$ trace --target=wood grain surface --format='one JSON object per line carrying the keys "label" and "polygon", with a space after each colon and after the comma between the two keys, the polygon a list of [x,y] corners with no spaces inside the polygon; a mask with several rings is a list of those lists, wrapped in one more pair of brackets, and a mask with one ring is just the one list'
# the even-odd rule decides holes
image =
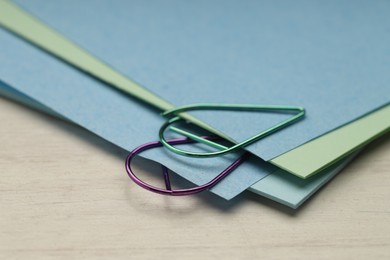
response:
{"label": "wood grain surface", "polygon": [[[299,209],[295,211],[254,194],[247,192],[232,201],[228,202],[209,194],[190,197],[164,197],[144,191],[131,182],[124,171],[125,152],[83,129],[0,98],[0,259],[217,259],[390,259],[390,135],[385,136],[371,145],[341,173]],[[160,169],[146,160],[137,162],[137,167],[142,167],[151,172]]]}

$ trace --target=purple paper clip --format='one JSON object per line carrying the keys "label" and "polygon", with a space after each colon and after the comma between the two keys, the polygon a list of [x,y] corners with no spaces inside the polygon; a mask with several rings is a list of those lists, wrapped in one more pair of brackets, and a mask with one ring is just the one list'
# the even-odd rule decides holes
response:
{"label": "purple paper clip", "polygon": [[[162,169],[166,188],[165,189],[156,187],[144,182],[135,175],[131,167],[131,163],[135,156],[146,150],[164,146],[158,141],[150,142],[142,145],[133,150],[128,156],[126,160],[126,170],[129,176],[135,183],[143,188],[156,193],[164,195],[179,196],[190,195],[198,193],[211,188],[219,182],[238,167],[242,163],[249,157],[249,153],[245,153],[209,182],[205,184],[198,186],[190,188],[180,189],[174,190],[171,188],[171,184],[168,171],[166,167],[162,165]],[[178,138],[176,139],[167,140],[168,143],[172,145],[177,145],[193,143],[196,141],[188,138]],[[203,136],[202,138],[209,139],[207,140],[220,139],[217,137],[213,137]]]}

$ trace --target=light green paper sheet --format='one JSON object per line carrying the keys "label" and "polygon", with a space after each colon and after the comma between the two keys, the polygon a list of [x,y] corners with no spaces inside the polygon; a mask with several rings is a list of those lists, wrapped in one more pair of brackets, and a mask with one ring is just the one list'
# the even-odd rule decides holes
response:
{"label": "light green paper sheet", "polygon": [[390,105],[386,106],[359,119],[346,125],[323,136],[315,139],[307,143],[271,160],[270,162],[287,171],[301,178],[307,178],[317,173],[334,162],[343,158],[352,152],[368,143],[390,129]]}
{"label": "light green paper sheet", "polygon": [[[11,28],[16,33],[33,42],[42,48],[48,50],[62,59],[110,84],[118,87],[122,90],[135,96],[163,110],[172,109],[173,105],[117,72],[107,65],[101,62],[92,55],[67,40],[59,34],[49,29],[31,16],[27,15],[6,0],[0,0],[0,22],[4,27]],[[377,115],[381,110],[372,114],[377,120],[370,117],[369,127],[361,127],[362,124],[361,119],[353,123],[348,125],[348,130],[343,130],[345,127],[340,128],[290,151],[271,160],[270,162],[285,170],[302,178],[306,178],[318,172],[331,163],[336,161],[358,147],[363,145],[385,131],[389,125],[389,109],[387,106],[386,114]],[[196,121],[197,124],[228,139],[218,131],[191,117],[191,121]],[[345,135],[345,131],[349,132],[354,131],[353,135],[349,134]]]}
{"label": "light green paper sheet", "polygon": [[23,11],[7,0],[0,0],[0,25],[19,35],[43,49],[49,52],[76,67],[90,74],[111,85],[115,86],[119,89],[148,103],[164,111],[174,108],[174,106],[160,97],[121,74],[99,60],[91,54],[77,46],[55,31],[50,29],[32,16]]}

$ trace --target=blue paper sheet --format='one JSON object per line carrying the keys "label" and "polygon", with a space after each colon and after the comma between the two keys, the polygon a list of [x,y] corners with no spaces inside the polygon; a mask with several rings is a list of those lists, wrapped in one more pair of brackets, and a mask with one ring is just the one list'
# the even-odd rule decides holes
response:
{"label": "blue paper sheet", "polygon": [[[144,143],[158,139],[158,129],[164,121],[158,112],[132,99],[80,72],[0,28],[0,58],[1,62],[0,69],[0,86],[4,93],[18,94],[17,98],[21,101],[27,100],[29,104],[37,105],[28,99],[32,99],[71,121],[93,132],[111,142],[126,149],[131,150]],[[156,149],[142,155],[146,157],[165,165],[185,178],[199,185],[209,181],[232,162],[232,156],[202,160],[192,158],[172,157],[172,154],[160,149]],[[230,199],[237,195],[259,180],[271,173],[274,167],[259,159],[254,162],[246,163],[213,188],[212,192],[226,199]]]}
{"label": "blue paper sheet", "polygon": [[[265,160],[269,160],[306,142],[366,114],[390,101],[390,44],[390,1],[288,1],[276,3],[272,1],[177,1],[173,0],[165,1],[76,1],[15,0],[18,4],[117,69],[174,104],[181,105],[199,102],[273,104],[299,105],[308,109],[305,120],[251,145],[248,149]],[[284,117],[270,114],[200,112],[195,115],[236,140],[241,140],[280,121]]]}
{"label": "blue paper sheet", "polygon": [[[288,135],[284,143],[269,141],[275,137],[265,139],[256,146],[267,147],[268,156],[261,151],[260,155],[266,158],[302,141],[314,127],[323,129],[345,122],[365,113],[389,100],[389,93],[383,83],[389,80],[385,73],[388,60],[386,55],[387,45],[377,39],[386,40],[386,35],[381,35],[387,27],[378,23],[387,19],[384,15],[387,5],[380,2],[369,8],[380,9],[378,15],[367,25],[353,15],[351,22],[348,12],[359,12],[365,2],[359,2],[352,11],[348,9],[345,20],[338,18],[349,5],[344,2],[340,4],[330,3],[327,9],[319,9],[313,4],[302,7],[303,1],[289,7],[293,12],[280,17],[284,7],[249,1],[244,5],[262,5],[260,9],[246,7],[249,15],[235,5],[240,2],[191,2],[182,2],[132,2],[133,6],[128,8],[125,1],[103,2],[75,2],[16,1],[20,4],[84,47],[129,76],[177,105],[195,102],[222,102],[275,104],[275,97],[280,104],[303,105],[310,111],[307,118],[312,124],[304,129],[292,127],[274,136]],[[156,139],[155,131],[163,121],[156,112],[120,94],[48,56],[11,35],[0,31],[1,54],[0,79],[90,130],[123,147],[131,149],[140,143]],[[270,125],[280,120],[278,116],[247,114],[228,114],[228,120],[219,113],[201,113],[200,117],[237,139]],[[268,165],[260,160],[257,165],[247,164],[218,186],[227,185],[219,194],[229,199],[271,172]],[[187,161],[183,163],[174,160],[169,167],[197,184],[218,172],[198,172],[199,167],[192,168],[197,161]],[[347,51],[349,36],[359,37],[358,31],[373,40],[365,45],[362,38],[352,50],[363,50],[363,57],[353,61],[353,51]],[[316,105],[327,104],[326,116],[313,122],[315,107],[309,109],[305,102],[308,94],[317,98]],[[356,18],[364,29],[340,32],[337,25],[344,29],[356,24]],[[167,164],[168,160],[162,151],[156,151],[151,157]],[[312,8],[316,13],[307,17],[315,21],[304,23],[300,12],[309,14]],[[222,159],[211,163],[218,170],[226,166],[226,162]],[[343,106],[345,93],[350,104],[359,104],[358,109]],[[290,84],[297,88],[301,82],[307,88],[302,91],[288,88]],[[374,91],[368,91],[366,86],[373,82],[371,76],[375,78]],[[348,35],[337,40],[332,38],[336,27],[336,36]],[[186,21],[190,21],[190,28],[179,27]],[[230,21],[224,20],[222,14],[235,18]],[[285,29],[288,21],[293,21],[291,29]],[[319,39],[328,43],[317,46]],[[339,22],[327,27],[328,21]],[[249,33],[260,28],[260,34]],[[132,15],[120,16],[130,10]],[[323,27],[315,28],[315,24],[322,23]],[[252,23],[254,18],[261,19],[256,23]],[[342,63],[333,68],[335,61]],[[336,52],[328,55],[333,47]],[[317,29],[325,34],[314,33]],[[317,12],[325,12],[321,17]],[[291,39],[291,47],[286,39]],[[251,12],[258,11],[259,16]],[[255,121],[256,127],[250,127]],[[314,38],[307,37],[313,33]]]}

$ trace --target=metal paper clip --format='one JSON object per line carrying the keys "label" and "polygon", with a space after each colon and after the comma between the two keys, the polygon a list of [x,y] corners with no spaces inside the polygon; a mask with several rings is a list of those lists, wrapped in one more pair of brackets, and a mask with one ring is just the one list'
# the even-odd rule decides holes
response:
{"label": "metal paper clip", "polygon": [[[210,157],[217,156],[236,151],[245,147],[261,139],[294,123],[305,116],[305,110],[303,107],[293,106],[262,105],[246,104],[195,104],[180,107],[161,113],[164,117],[172,117],[163,124],[159,131],[160,142],[168,149],[173,152],[180,155],[192,157]],[[184,120],[184,119],[180,117],[180,113],[191,111],[195,111],[196,110],[214,110],[237,111],[249,111],[289,113],[294,112],[295,114],[291,117],[241,142],[230,147],[221,146],[217,143],[180,129],[172,126],[173,124]],[[166,129],[169,129],[184,136],[197,141],[221,150],[214,152],[207,152],[203,153],[186,151],[175,147],[168,142],[167,141],[164,135]]]}
{"label": "metal paper clip", "polygon": [[[190,195],[198,193],[211,188],[218,183],[233,171],[240,165],[249,157],[249,153],[245,153],[214,178],[205,184],[190,188],[173,190],[172,188],[167,167],[162,165],[162,170],[165,184],[166,188],[159,188],[151,185],[143,181],[135,175],[131,167],[131,163],[135,156],[143,151],[163,146],[161,142],[156,141],[144,144],[138,147],[129,154],[126,160],[126,170],[129,176],[135,183],[143,188],[156,193],[165,195],[178,196]],[[165,141],[171,145],[177,145],[193,143],[196,141],[186,138],[179,138],[177,139],[173,139]],[[208,140],[219,139],[221,138],[215,137],[202,136],[203,139]]]}

